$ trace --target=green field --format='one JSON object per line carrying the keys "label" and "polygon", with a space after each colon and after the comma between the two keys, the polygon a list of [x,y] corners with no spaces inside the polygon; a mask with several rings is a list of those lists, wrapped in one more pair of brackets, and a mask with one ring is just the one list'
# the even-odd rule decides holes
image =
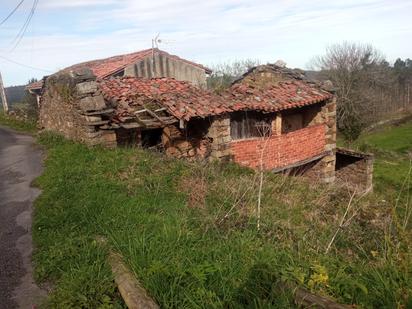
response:
{"label": "green field", "polygon": [[301,286],[318,294],[330,297],[341,303],[357,305],[361,308],[405,308],[412,305],[412,282],[411,235],[409,214],[411,185],[408,181],[409,158],[407,153],[411,146],[412,123],[364,136],[353,146],[376,153],[375,176],[375,192],[365,197],[356,197],[351,204],[348,223],[341,229],[327,254],[326,249],[338,227],[351,196],[344,190],[313,185],[299,179],[266,174],[263,187],[261,228],[257,230],[256,209],[258,194],[258,177],[254,172],[231,164],[201,164],[166,158],[162,155],[139,149],[116,149],[90,148],[44,132],[37,139],[47,150],[44,174],[35,182],[44,191],[35,204],[33,235],[36,246],[34,256],[36,280],[54,287],[44,308],[124,308],[106,260],[107,251],[96,242],[96,236],[105,236],[112,248],[122,254],[131,269],[162,308],[294,308],[292,291],[284,286]]}

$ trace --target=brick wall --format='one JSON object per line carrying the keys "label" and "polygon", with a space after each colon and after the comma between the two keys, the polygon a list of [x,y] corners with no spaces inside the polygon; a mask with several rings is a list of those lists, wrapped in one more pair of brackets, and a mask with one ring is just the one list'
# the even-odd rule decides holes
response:
{"label": "brick wall", "polygon": [[[264,169],[272,169],[289,165],[318,155],[325,151],[325,125],[321,124],[304,128],[296,131],[281,135],[277,135],[271,136],[267,142],[263,157]],[[230,149],[234,161],[242,165],[254,168],[259,166],[261,150],[265,142],[258,138],[256,139],[249,139],[234,141],[230,142]]]}

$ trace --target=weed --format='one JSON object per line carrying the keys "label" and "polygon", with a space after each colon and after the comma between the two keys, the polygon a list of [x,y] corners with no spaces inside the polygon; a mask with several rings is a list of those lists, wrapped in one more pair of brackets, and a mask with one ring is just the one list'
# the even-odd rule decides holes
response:
{"label": "weed", "polygon": [[11,128],[17,131],[29,133],[34,133],[36,130],[36,123],[37,122],[28,120],[26,121],[20,120],[16,118],[3,113],[4,112],[0,112],[0,125],[3,125]]}

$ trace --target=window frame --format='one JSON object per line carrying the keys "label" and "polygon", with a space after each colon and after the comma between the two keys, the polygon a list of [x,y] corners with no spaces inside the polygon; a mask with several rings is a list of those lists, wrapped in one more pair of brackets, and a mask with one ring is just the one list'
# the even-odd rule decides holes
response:
{"label": "window frame", "polygon": [[265,114],[260,112],[254,111],[242,111],[230,114],[230,136],[233,141],[247,139],[254,139],[263,137],[262,132],[259,130],[257,125],[261,123],[265,123],[269,126],[270,130],[268,134],[272,136],[272,123],[275,117],[276,116],[272,113]]}

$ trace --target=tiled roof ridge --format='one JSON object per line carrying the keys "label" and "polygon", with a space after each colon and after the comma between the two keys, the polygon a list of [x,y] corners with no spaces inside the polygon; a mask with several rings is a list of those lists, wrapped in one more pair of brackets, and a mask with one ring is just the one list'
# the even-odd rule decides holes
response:
{"label": "tiled roof ridge", "polygon": [[194,62],[169,53],[165,51],[161,50],[157,48],[151,48],[135,52],[117,55],[111,56],[110,57],[97,59],[74,64],[60,71],[65,71],[75,69],[81,67],[88,67],[93,66],[98,67],[110,64],[116,62],[122,62],[117,66],[116,66],[111,70],[109,70],[100,76],[97,77],[105,78],[117,72],[122,70],[129,65],[140,59],[142,59],[148,56],[152,53],[155,52],[186,63],[203,69],[210,74],[211,70],[204,66],[200,64]]}
{"label": "tiled roof ridge", "polygon": [[[90,69],[97,78],[106,78],[124,69],[128,66],[139,60],[149,56],[154,52],[159,53],[170,58],[183,62],[202,69],[206,71],[206,73],[211,73],[210,69],[200,64],[194,62],[169,53],[165,51],[161,50],[157,48],[151,48],[135,52],[111,56],[109,57],[91,60],[78,63],[74,64],[56,72],[55,74],[72,71],[84,68]],[[33,84],[27,85],[28,89],[39,89],[43,86],[39,83],[37,84]]]}
{"label": "tiled roof ridge", "polygon": [[308,77],[305,70],[297,68],[289,68],[284,66],[280,66],[276,64],[268,63],[267,64],[259,65],[250,68],[243,74],[232,82],[232,86],[241,83],[244,78],[255,72],[264,72],[269,70],[278,72],[288,79],[278,82],[281,83],[288,82],[301,81],[315,88],[332,93],[336,92],[335,88],[330,80],[322,81],[316,80]]}

